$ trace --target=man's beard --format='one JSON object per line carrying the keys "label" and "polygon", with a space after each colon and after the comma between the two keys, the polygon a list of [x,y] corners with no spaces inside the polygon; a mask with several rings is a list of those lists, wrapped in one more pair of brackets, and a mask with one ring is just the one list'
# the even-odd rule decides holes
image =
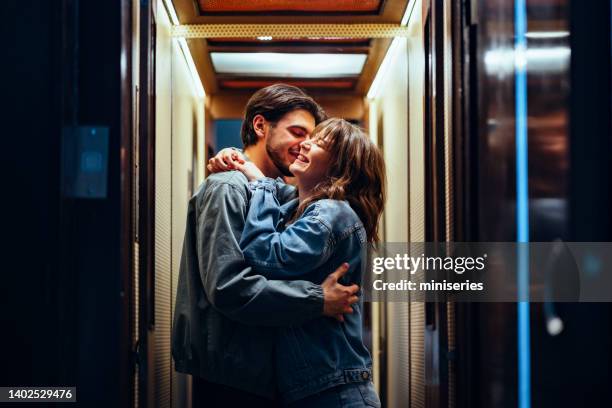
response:
{"label": "man's beard", "polygon": [[288,166],[283,162],[281,152],[271,146],[270,139],[272,138],[268,138],[266,142],[266,151],[268,155],[281,174],[288,177],[293,177],[293,175],[290,171]]}

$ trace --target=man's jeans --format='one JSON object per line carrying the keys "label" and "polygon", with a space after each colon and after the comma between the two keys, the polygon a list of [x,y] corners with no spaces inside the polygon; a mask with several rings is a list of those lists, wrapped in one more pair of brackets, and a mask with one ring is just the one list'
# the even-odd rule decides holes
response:
{"label": "man's jeans", "polygon": [[290,408],[363,408],[371,407],[380,408],[381,404],[378,396],[371,381],[362,383],[350,383],[337,386],[297,401],[287,406]]}

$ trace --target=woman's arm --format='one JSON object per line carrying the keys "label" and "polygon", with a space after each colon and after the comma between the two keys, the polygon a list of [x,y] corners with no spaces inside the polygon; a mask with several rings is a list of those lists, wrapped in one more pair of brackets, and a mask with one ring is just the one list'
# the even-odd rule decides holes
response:
{"label": "woman's arm", "polygon": [[230,148],[225,148],[218,152],[214,157],[209,159],[207,166],[207,169],[212,173],[227,171],[236,169],[240,165],[245,163],[245,158],[242,150],[232,147],[228,147]]}
{"label": "woman's arm", "polygon": [[280,233],[277,229],[281,216],[280,205],[275,197],[276,185],[272,179],[264,178],[250,184],[253,192],[244,230],[241,238],[240,245],[246,260],[254,267],[257,272],[271,279],[309,279],[309,273],[328,260],[330,255],[330,242],[332,235],[330,225],[319,216],[317,204],[311,205],[298,220]]}

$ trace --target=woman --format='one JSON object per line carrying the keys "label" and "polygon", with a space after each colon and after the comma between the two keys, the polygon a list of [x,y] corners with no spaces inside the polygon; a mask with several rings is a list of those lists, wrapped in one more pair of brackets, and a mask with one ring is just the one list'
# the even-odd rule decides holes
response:
{"label": "woman", "polygon": [[[267,178],[251,162],[233,164],[249,178],[252,192],[249,211],[240,244],[246,259],[257,273],[272,279],[304,279],[320,284],[341,262],[349,262],[350,268],[345,277],[348,283],[361,284],[364,253],[368,245],[378,240],[378,223],[384,204],[384,163],[380,151],[359,128],[341,119],[328,119],[316,127],[310,140],[302,142],[300,154],[290,168],[297,182],[298,198],[282,206],[277,202],[275,181]],[[280,329],[276,354],[278,386],[283,402],[292,407],[350,407],[381,406],[371,381],[371,357],[362,340],[362,302],[354,304],[354,313],[345,315],[343,323],[326,317],[316,319],[300,326]]]}

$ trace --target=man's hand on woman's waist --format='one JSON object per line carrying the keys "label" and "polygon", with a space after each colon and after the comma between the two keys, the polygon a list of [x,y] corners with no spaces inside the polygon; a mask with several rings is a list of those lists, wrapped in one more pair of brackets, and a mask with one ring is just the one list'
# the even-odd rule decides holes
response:
{"label": "man's hand on woman's waist", "polygon": [[322,284],[324,299],[324,309],[323,314],[336,319],[342,323],[344,320],[343,313],[353,313],[352,305],[358,301],[356,294],[359,290],[359,286],[355,284],[349,286],[345,286],[337,282],[348,271],[349,267],[348,263],[344,263],[327,277]]}

